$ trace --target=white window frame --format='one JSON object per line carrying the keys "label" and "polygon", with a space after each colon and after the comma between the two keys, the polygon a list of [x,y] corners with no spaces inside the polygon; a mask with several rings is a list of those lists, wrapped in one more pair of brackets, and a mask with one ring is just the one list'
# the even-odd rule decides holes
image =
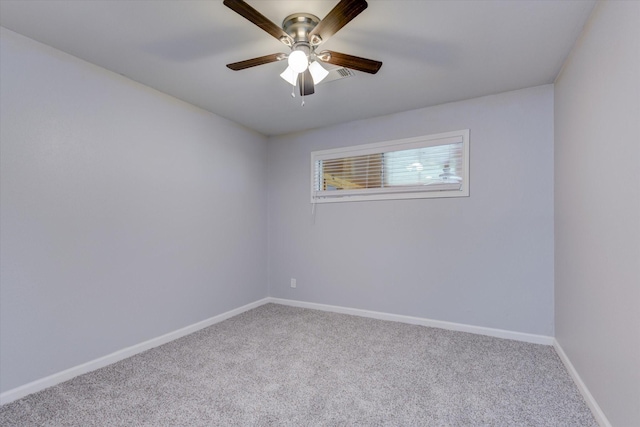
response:
{"label": "white window frame", "polygon": [[[311,168],[310,172],[311,190],[311,203],[324,203],[358,201],[428,198],[469,197],[469,129],[456,131],[361,145],[311,152]],[[316,190],[316,165],[318,161],[383,153],[385,152],[405,150],[456,143],[463,142],[462,155],[461,185],[441,184],[407,187],[394,187],[330,191]]]}

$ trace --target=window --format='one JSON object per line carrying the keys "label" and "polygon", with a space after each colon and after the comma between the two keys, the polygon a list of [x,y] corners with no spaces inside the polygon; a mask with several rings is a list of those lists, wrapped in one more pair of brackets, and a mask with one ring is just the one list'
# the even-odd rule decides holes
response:
{"label": "window", "polygon": [[446,197],[461,197],[469,195],[469,130],[458,131],[385,142],[311,152],[311,203],[371,200]]}

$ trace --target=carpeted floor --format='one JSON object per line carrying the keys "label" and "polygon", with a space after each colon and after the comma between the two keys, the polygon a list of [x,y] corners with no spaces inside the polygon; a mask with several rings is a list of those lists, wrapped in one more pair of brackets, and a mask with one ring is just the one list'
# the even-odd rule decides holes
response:
{"label": "carpeted floor", "polygon": [[321,426],[598,426],[588,408],[552,347],[438,329],[273,304],[267,304],[188,336],[0,407],[0,426]]}

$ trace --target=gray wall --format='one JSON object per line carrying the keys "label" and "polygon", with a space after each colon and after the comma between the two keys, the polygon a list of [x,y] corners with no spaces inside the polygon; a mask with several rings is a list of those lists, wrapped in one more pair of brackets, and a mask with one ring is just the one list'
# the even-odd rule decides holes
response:
{"label": "gray wall", "polygon": [[0,391],[5,391],[252,302],[267,296],[266,275],[266,139],[233,123],[87,63],[2,29],[0,67],[1,110],[0,347]]}
{"label": "gray wall", "polygon": [[555,269],[556,338],[613,426],[640,426],[640,2],[602,2],[597,6],[584,33],[574,49],[556,85],[555,110],[555,248],[556,254]]}
{"label": "gray wall", "polygon": [[[270,138],[268,146],[269,226],[269,288],[270,296],[364,309],[550,336],[554,334],[553,319],[553,86],[549,85],[355,122],[287,136]],[[310,151],[456,130],[470,128],[470,198],[335,203],[318,205],[314,217],[310,214]],[[297,278],[297,289],[290,288],[290,278]]]}

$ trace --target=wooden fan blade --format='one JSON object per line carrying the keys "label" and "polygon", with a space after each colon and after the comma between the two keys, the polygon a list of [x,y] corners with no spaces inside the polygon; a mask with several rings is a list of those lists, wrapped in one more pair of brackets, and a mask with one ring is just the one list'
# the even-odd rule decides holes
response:
{"label": "wooden fan blade", "polygon": [[326,50],[317,55],[317,56],[321,61],[347,68],[372,74],[376,74],[382,65],[382,62],[346,54],[333,51]]}
{"label": "wooden fan blade", "polygon": [[241,70],[252,67],[282,60],[287,56],[281,53],[276,54],[272,54],[250,59],[234,63],[228,64],[227,63],[227,67],[235,71]]}
{"label": "wooden fan blade", "polygon": [[309,36],[312,41],[312,36],[319,36],[324,42],[326,40],[337,32],[349,22],[367,8],[367,2],[364,0],[341,0],[327,15],[324,19],[322,19],[310,33]]}
{"label": "wooden fan blade", "polygon": [[300,73],[298,77],[298,85],[300,88],[300,95],[305,96],[310,95],[314,93],[314,85],[313,78],[308,68],[304,73]]}
{"label": "wooden fan blade", "polygon": [[223,4],[259,27],[288,46],[292,46],[293,42],[292,38],[280,27],[268,19],[263,15],[244,1],[242,0],[224,0]]}

